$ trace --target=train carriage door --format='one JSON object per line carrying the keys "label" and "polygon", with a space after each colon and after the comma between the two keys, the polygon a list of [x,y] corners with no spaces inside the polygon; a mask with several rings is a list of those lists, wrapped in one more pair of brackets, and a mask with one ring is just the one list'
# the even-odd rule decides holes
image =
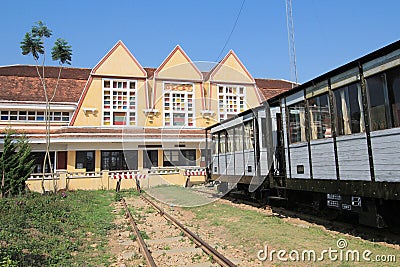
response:
{"label": "train carriage door", "polygon": [[276,173],[282,174],[284,170],[284,153],[283,130],[282,117],[281,113],[276,113],[276,124],[277,128],[276,133],[276,143],[275,156],[274,154],[275,159],[274,164],[275,164],[274,169]]}

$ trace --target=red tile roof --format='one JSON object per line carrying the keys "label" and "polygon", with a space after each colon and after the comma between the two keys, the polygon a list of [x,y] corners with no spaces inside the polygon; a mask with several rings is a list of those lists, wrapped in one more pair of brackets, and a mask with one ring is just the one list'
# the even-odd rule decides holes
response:
{"label": "red tile roof", "polygon": [[[35,101],[44,102],[45,99],[42,85],[38,77],[36,67],[31,65],[15,65],[0,67],[0,101]],[[62,71],[58,88],[52,102],[70,102],[77,103],[80,97],[91,72],[90,68],[68,68],[64,67]],[[269,79],[259,79],[255,78],[256,84],[265,100],[273,97],[290,89],[296,85],[295,83],[283,80]],[[46,66],[45,69],[46,82],[49,96],[53,95],[55,86],[59,71],[59,67]],[[153,77],[156,68],[150,68],[146,67],[145,69],[148,78]],[[202,74],[206,77],[211,72]],[[43,71],[39,69],[41,73]]]}
{"label": "red tile roof", "polygon": [[147,78],[150,78],[154,76],[154,72],[155,72],[157,68],[154,68],[144,67],[144,69],[147,73]]}
{"label": "red tile roof", "polygon": [[263,100],[267,100],[279,94],[287,91],[297,86],[298,84],[289,81],[273,79],[267,79],[255,78],[255,81],[257,86],[265,99]]}
{"label": "red tile roof", "polygon": [[[18,65],[13,66],[8,66],[0,67],[0,100],[7,101],[34,101],[45,102],[45,97],[43,87],[38,76],[36,66]],[[78,102],[90,73],[91,69],[75,68],[63,68],[61,74],[59,84],[57,90],[54,95],[52,102]],[[46,85],[50,99],[53,95],[59,71],[59,67],[51,67],[49,66],[45,68]],[[38,70],[42,73],[42,69]]]}

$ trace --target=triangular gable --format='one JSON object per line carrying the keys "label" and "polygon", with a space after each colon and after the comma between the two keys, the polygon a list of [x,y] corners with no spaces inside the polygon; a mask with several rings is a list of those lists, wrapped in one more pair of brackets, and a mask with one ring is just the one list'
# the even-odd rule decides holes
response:
{"label": "triangular gable", "polygon": [[178,44],[174,49],[157,69],[155,72],[155,77],[159,78],[185,80],[202,80],[203,78],[202,74],[199,69],[195,66],[191,60]]}
{"label": "triangular gable", "polygon": [[142,77],[147,78],[147,73],[128,49],[120,39],[114,46],[92,70],[92,74],[95,75],[103,76]]}
{"label": "triangular gable", "polygon": [[227,82],[252,83],[256,83],[254,79],[240,60],[234,52],[231,49],[226,56],[210,71],[209,78],[210,81]]}

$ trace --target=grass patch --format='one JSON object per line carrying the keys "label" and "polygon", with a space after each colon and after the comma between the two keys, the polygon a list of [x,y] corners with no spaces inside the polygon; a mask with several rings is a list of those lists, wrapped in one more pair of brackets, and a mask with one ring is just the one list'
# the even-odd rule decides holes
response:
{"label": "grass patch", "polygon": [[[334,249],[338,249],[336,242],[341,238],[347,240],[348,246],[345,250],[359,250],[361,255],[364,250],[370,250],[372,253],[371,258],[377,255],[396,255],[397,260],[399,260],[400,254],[398,250],[386,246],[339,233],[335,233],[327,231],[316,226],[302,227],[285,221],[279,218],[266,216],[265,214],[250,210],[239,209],[230,205],[219,203],[215,203],[194,208],[189,208],[196,216],[196,220],[204,224],[220,228],[221,233],[223,233],[225,240],[229,240],[229,244],[242,249],[246,251],[253,259],[257,261],[257,252],[263,248],[266,243],[269,249],[279,250],[283,249],[288,252],[292,250],[315,250],[318,254],[323,250]],[[372,262],[369,263],[361,260],[358,265],[382,266],[382,263]],[[330,262],[329,260],[322,263],[326,265],[327,263],[342,266],[346,266],[347,262]],[[385,263],[385,266],[396,266],[396,264],[391,264]],[[274,262],[280,264],[279,260]]]}
{"label": "grass patch", "polygon": [[108,265],[110,256],[107,250],[107,232],[116,227],[112,222],[115,216],[111,212],[112,208],[110,205],[114,195],[111,191],[77,191],[54,195],[41,195],[34,192],[22,197],[7,199],[0,199],[0,266],[101,266]]}
{"label": "grass patch", "polygon": [[158,200],[165,203],[169,204],[173,206],[188,207],[199,206],[204,205],[210,203],[210,199],[202,196],[197,193],[193,192],[193,190],[189,188],[185,188],[177,186],[171,185],[163,185],[152,188],[149,188],[146,192],[153,197]]}

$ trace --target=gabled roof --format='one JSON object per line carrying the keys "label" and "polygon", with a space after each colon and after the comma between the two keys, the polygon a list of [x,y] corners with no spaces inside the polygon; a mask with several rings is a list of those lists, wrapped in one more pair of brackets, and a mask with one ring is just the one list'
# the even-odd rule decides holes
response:
{"label": "gabled roof", "polygon": [[254,82],[254,79],[247,69],[234,52],[233,50],[230,50],[224,58],[217,64],[213,67],[207,75],[206,80],[213,80],[213,76],[218,73],[218,72],[228,59],[232,56],[237,62],[242,69],[251,81]]}
{"label": "gabled roof", "polygon": [[255,81],[258,88],[264,98],[263,101],[267,100],[275,96],[290,90],[298,85],[298,84],[289,81],[276,79],[271,79],[255,78]]}
{"label": "gabled roof", "polygon": [[198,74],[201,80],[202,78],[203,80],[203,75],[202,73],[193,62],[185,52],[178,44],[171,52],[167,57],[155,71],[154,74],[157,78],[157,76],[164,67],[169,63],[170,59],[174,57],[174,55],[178,52],[180,52],[183,56],[190,64],[193,68]]}
{"label": "gabled roof", "polygon": [[[120,39],[103,58],[97,63],[96,66],[92,69],[91,75],[99,74],[101,75],[102,74],[100,70],[111,60],[113,63],[111,63],[112,66],[115,67],[115,63],[120,63],[116,65],[120,67],[125,67],[126,69],[123,70],[126,71],[126,69],[133,69],[139,70],[145,78],[147,74],[147,72],[144,69],[133,55],[125,45]],[[125,62],[125,60],[121,60],[121,58],[118,59],[118,56],[116,57],[115,54],[117,50],[120,48],[124,49],[122,50],[124,54],[123,55],[128,55],[128,58],[130,58],[133,61],[134,67],[133,69],[131,68],[132,67],[132,62]],[[117,72],[116,74],[118,74]],[[120,62],[123,61],[123,62]],[[97,73],[100,72],[100,73]]]}
{"label": "gabled roof", "polygon": [[[45,98],[42,84],[37,73],[36,67],[31,65],[14,65],[0,67],[0,101],[30,101],[45,102]],[[52,102],[60,102],[77,103],[89,76],[91,69],[81,68],[68,68],[64,67],[61,72],[60,81]],[[45,71],[46,82],[49,98],[53,95],[59,71],[59,67],[46,66]],[[42,75],[42,70],[40,67],[39,71]]]}

